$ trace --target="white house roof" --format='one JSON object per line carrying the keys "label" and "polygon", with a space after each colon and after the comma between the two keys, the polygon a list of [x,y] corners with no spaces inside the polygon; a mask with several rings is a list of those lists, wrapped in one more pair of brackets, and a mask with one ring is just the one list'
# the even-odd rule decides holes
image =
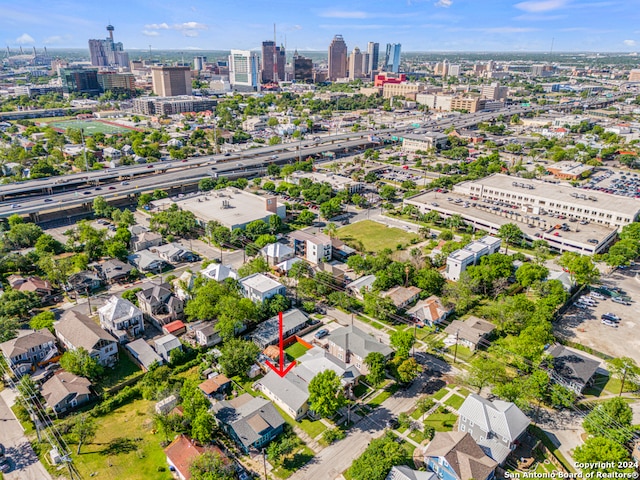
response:
{"label": "white house roof", "polygon": [[168,352],[176,348],[180,348],[181,344],[180,340],[175,336],[171,334],[168,334],[164,336],[159,338],[154,341],[157,349],[162,348],[167,352]]}
{"label": "white house roof", "polygon": [[236,271],[229,265],[225,265],[213,263],[204,268],[200,273],[207,278],[221,282],[227,278],[237,279],[238,275]]}
{"label": "white house roof", "polygon": [[276,267],[285,272],[287,272],[291,269],[293,265],[299,262],[304,261],[298,257],[294,257],[294,258],[289,259],[282,262],[276,265]]}
{"label": "white house roof", "polygon": [[347,284],[345,288],[360,291],[364,286],[367,290],[371,290],[372,286],[376,279],[376,275],[365,275],[361,277],[348,284]]}
{"label": "white house roof", "polygon": [[273,257],[280,258],[294,253],[294,249],[285,244],[279,243],[273,243],[267,245],[260,250],[261,254],[268,257]]}
{"label": "white house roof", "polygon": [[459,410],[460,415],[469,419],[486,432],[492,432],[501,437],[508,439],[509,443],[515,441],[526,429],[530,423],[530,419],[513,403],[499,400],[490,401],[476,394],[470,394],[465,400]]}
{"label": "white house roof", "polygon": [[142,312],[134,305],[130,302],[116,296],[111,296],[106,304],[98,309],[99,314],[104,318],[112,322],[122,319],[131,318],[142,314]]}
{"label": "white house roof", "polygon": [[284,286],[282,284],[267,276],[261,273],[256,273],[251,275],[240,280],[240,282],[244,288],[250,288],[257,291],[262,293],[266,293],[276,289],[282,288]]}

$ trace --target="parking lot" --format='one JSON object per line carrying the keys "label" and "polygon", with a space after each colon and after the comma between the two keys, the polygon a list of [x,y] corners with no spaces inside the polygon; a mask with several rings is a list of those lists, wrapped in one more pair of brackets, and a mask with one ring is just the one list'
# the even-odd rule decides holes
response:
{"label": "parking lot", "polygon": [[[606,277],[602,277],[602,284],[606,286],[617,287],[632,299],[632,303],[628,306],[613,302],[608,296],[603,300],[597,300],[597,305],[583,309],[573,306],[567,312],[554,327],[555,333],[565,339],[582,344],[595,350],[615,357],[628,356],[640,363],[640,338],[637,334],[636,328],[640,325],[640,303],[634,300],[640,298],[640,282],[635,275],[640,273],[640,266],[635,266],[625,270],[618,270]],[[605,313],[612,313],[621,319],[616,328],[602,323],[600,316]]]}
{"label": "parking lot", "polygon": [[616,195],[624,196],[632,198],[640,198],[640,177],[637,173],[609,170],[603,170],[595,173],[591,178],[582,188],[589,190],[594,190]]}

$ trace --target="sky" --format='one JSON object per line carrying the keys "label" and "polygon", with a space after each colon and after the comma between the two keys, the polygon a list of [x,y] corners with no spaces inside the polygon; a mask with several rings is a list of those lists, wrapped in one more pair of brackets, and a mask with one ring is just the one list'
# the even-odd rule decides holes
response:
{"label": "sky", "polygon": [[105,38],[108,22],[115,26],[115,40],[123,42],[125,49],[155,49],[198,50],[259,49],[262,40],[273,39],[273,23],[277,24],[277,41],[286,45],[288,50],[326,50],[334,34],[342,34],[350,51],[357,46],[365,50],[367,42],[402,43],[402,51],[518,51],[549,52],[569,51],[640,52],[640,0],[363,0],[310,2],[306,0],[185,0],[168,2],[163,0],[0,0],[0,39],[3,47],[60,47],[87,48],[88,38]]}

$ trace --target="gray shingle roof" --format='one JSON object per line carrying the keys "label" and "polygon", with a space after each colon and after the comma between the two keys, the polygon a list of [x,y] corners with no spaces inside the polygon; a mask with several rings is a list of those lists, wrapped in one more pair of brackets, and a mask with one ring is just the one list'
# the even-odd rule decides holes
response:
{"label": "gray shingle roof", "polygon": [[[276,315],[258,325],[253,334],[252,338],[256,343],[262,347],[275,343],[279,340],[279,316]],[[283,332],[285,333],[299,327],[307,322],[308,318],[301,310],[293,308],[283,313]]]}
{"label": "gray shingle roof", "polygon": [[497,463],[485,454],[472,437],[468,433],[462,432],[437,432],[434,438],[425,449],[425,457],[444,458],[453,469],[460,479],[471,479],[484,480],[495,470]]}
{"label": "gray shingle roof", "polygon": [[86,395],[90,395],[91,382],[87,378],[80,377],[66,371],[59,371],[42,385],[42,394],[47,404],[53,408],[65,399],[69,395],[75,396]]}
{"label": "gray shingle roof", "polygon": [[56,324],[54,328],[57,334],[62,336],[76,348],[81,347],[90,352],[100,340],[111,342],[116,342],[115,338],[103,329],[87,315],[71,310],[64,313],[61,320]]}
{"label": "gray shingle roof", "polygon": [[13,358],[21,354],[26,353],[32,348],[45,344],[51,341],[55,343],[56,339],[54,335],[49,330],[45,328],[2,343],[0,347],[6,357]]}
{"label": "gray shingle roof", "polygon": [[348,326],[339,328],[330,333],[327,339],[339,347],[352,353],[363,359],[371,352],[379,352],[386,356],[390,355],[394,352],[390,347],[378,341],[371,335],[354,326]]}
{"label": "gray shingle roof", "polygon": [[556,374],[568,381],[579,382],[585,384],[591,379],[600,365],[600,362],[591,359],[581,354],[574,350],[569,349],[559,344],[550,347],[547,353],[553,358],[553,368]]}
{"label": "gray shingle roof", "polygon": [[470,394],[466,399],[458,411],[460,415],[467,418],[476,424],[485,432],[491,432],[511,442],[515,441],[526,429],[530,422],[529,418],[513,403],[500,400],[491,401],[475,394]]}
{"label": "gray shingle roof", "polygon": [[456,331],[460,338],[468,341],[474,344],[474,345],[479,343],[480,339],[492,332],[496,327],[488,321],[472,316],[465,321],[454,320],[443,330],[450,335],[456,335]]}
{"label": "gray shingle roof", "polygon": [[145,342],[144,339],[138,339],[136,340],[125,345],[125,346],[138,361],[147,369],[155,362],[162,365],[163,361],[162,358],[152,349],[150,345]]}
{"label": "gray shingle roof", "polygon": [[386,480],[439,480],[436,474],[432,472],[413,470],[407,466],[403,465],[394,466],[389,473],[386,478]]}
{"label": "gray shingle roof", "polygon": [[271,402],[260,397],[254,397],[246,393],[232,400],[219,402],[212,407],[218,420],[232,428],[244,446],[248,448],[263,436],[266,429],[276,429],[286,423],[282,417]]}

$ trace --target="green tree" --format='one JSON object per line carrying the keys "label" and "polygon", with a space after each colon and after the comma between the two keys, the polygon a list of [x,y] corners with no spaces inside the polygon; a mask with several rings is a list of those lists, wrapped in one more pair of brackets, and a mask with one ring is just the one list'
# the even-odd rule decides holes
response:
{"label": "green tree", "polygon": [[559,265],[568,270],[572,280],[581,285],[588,285],[592,284],[598,280],[600,275],[598,270],[591,257],[573,252],[569,252],[567,251],[562,254],[557,261]]}
{"label": "green tree", "polygon": [[397,377],[400,382],[404,383],[408,383],[412,381],[420,374],[421,368],[414,357],[410,358],[407,358],[398,365],[397,370]]}
{"label": "green tree", "polygon": [[623,393],[626,382],[632,385],[633,389],[636,389],[640,379],[640,368],[635,361],[629,357],[620,357],[618,358],[613,358],[607,361],[607,369],[614,378],[618,379],[621,383],[619,395]]}
{"label": "green tree", "polygon": [[220,350],[222,354],[219,361],[222,368],[227,376],[246,375],[249,369],[255,362],[260,352],[259,347],[252,342],[236,338],[232,338],[224,343]]}
{"label": "green tree", "polygon": [[215,434],[216,422],[214,417],[205,409],[204,409],[197,412],[191,423],[191,437],[203,444],[211,442]]}
{"label": "green tree", "polygon": [[88,351],[81,346],[79,349],[69,350],[63,354],[60,360],[60,364],[62,368],[76,375],[88,378],[94,380],[100,377],[103,373],[104,369],[97,359],[91,357]]}
{"label": "green tree", "polygon": [[504,224],[499,228],[497,236],[505,241],[505,254],[508,254],[508,245],[518,245],[521,243],[523,236],[523,232],[516,224],[508,223]]}
{"label": "green tree", "polygon": [[227,463],[221,458],[220,454],[214,451],[205,451],[194,459],[189,466],[189,471],[192,480],[235,480],[235,476],[232,463]]}
{"label": "green tree", "polygon": [[111,214],[114,208],[106,201],[104,197],[100,196],[96,196],[93,202],[93,210],[96,217],[103,218],[111,218]]}
{"label": "green tree", "polygon": [[379,189],[378,193],[381,198],[388,201],[392,201],[396,196],[397,192],[396,188],[390,185],[385,184]]}
{"label": "green tree", "polygon": [[79,455],[83,444],[90,443],[95,437],[97,430],[97,426],[94,419],[88,414],[80,414],[75,419],[71,432],[78,444],[76,455]]}
{"label": "green tree", "polygon": [[411,348],[414,343],[414,337],[412,332],[404,330],[396,330],[391,334],[390,339],[391,345],[395,348],[396,352],[396,357],[399,357],[403,359],[408,358]]}
{"label": "green tree", "polygon": [[2,300],[0,303],[0,318],[9,318],[19,320],[26,320],[28,317],[31,310],[40,306],[41,304],[41,299],[35,292],[21,291],[9,289],[2,296]]}
{"label": "green tree", "polygon": [[584,418],[583,427],[588,434],[604,437],[620,444],[624,444],[630,441],[634,432],[632,425],[633,412],[627,403],[620,397],[614,397],[594,407],[588,415]]}
{"label": "green tree", "polygon": [[257,273],[267,272],[271,269],[267,261],[264,257],[256,257],[256,258],[246,263],[239,268],[238,273],[241,278],[247,276]]}
{"label": "green tree", "polygon": [[367,365],[369,372],[366,377],[368,382],[374,387],[378,385],[383,381],[385,377],[386,363],[386,359],[382,353],[378,352],[370,352],[366,357],[364,361],[365,365]]}
{"label": "green tree", "polygon": [[479,356],[481,357],[476,357],[471,360],[466,378],[467,383],[472,386],[477,388],[479,394],[484,387],[502,382],[506,377],[506,371],[503,364],[487,356]]}
{"label": "green tree", "polygon": [[33,317],[29,322],[29,327],[34,330],[39,330],[45,328],[53,332],[53,326],[55,319],[55,314],[51,311],[43,311]]}
{"label": "green tree", "polygon": [[441,293],[446,281],[445,279],[438,270],[431,268],[425,268],[417,271],[415,274],[411,276],[411,280],[414,285],[423,290],[423,295],[438,295]]}
{"label": "green tree", "polygon": [[332,370],[327,370],[317,374],[310,382],[308,387],[309,393],[309,401],[310,409],[318,415],[322,417],[329,418],[333,417],[338,411],[342,407],[346,404],[346,399],[344,395],[340,379],[336,373]]}
{"label": "green tree", "polygon": [[516,272],[516,279],[522,286],[526,288],[530,286],[547,278],[549,271],[547,268],[542,265],[539,265],[531,263],[525,263],[521,266],[520,266]]}
{"label": "green tree", "polygon": [[36,253],[39,255],[46,254],[52,254],[56,255],[62,253],[65,249],[64,245],[50,235],[48,234],[42,234],[37,240],[34,245]]}
{"label": "green tree", "polygon": [[601,473],[620,474],[626,473],[630,474],[634,471],[632,468],[622,469],[618,467],[619,463],[630,461],[629,452],[620,444],[612,440],[602,436],[590,437],[581,445],[576,448],[573,456],[575,461],[586,466],[581,470],[585,473],[597,472]]}
{"label": "green tree", "polygon": [[308,225],[306,226],[313,224],[316,218],[315,214],[308,209],[303,209],[298,215],[296,222],[302,225]]}
{"label": "green tree", "polygon": [[364,453],[354,461],[348,471],[350,477],[354,480],[384,480],[393,466],[404,464],[408,460],[406,452],[393,434],[388,433],[384,436],[373,440],[372,439]]}
{"label": "green tree", "polygon": [[180,390],[180,397],[182,400],[183,413],[186,420],[192,423],[201,412],[208,413],[208,409],[211,405],[198,386],[198,382],[192,379],[188,379],[183,384]]}
{"label": "green tree", "polygon": [[0,343],[16,338],[19,327],[18,319],[0,316]]}

